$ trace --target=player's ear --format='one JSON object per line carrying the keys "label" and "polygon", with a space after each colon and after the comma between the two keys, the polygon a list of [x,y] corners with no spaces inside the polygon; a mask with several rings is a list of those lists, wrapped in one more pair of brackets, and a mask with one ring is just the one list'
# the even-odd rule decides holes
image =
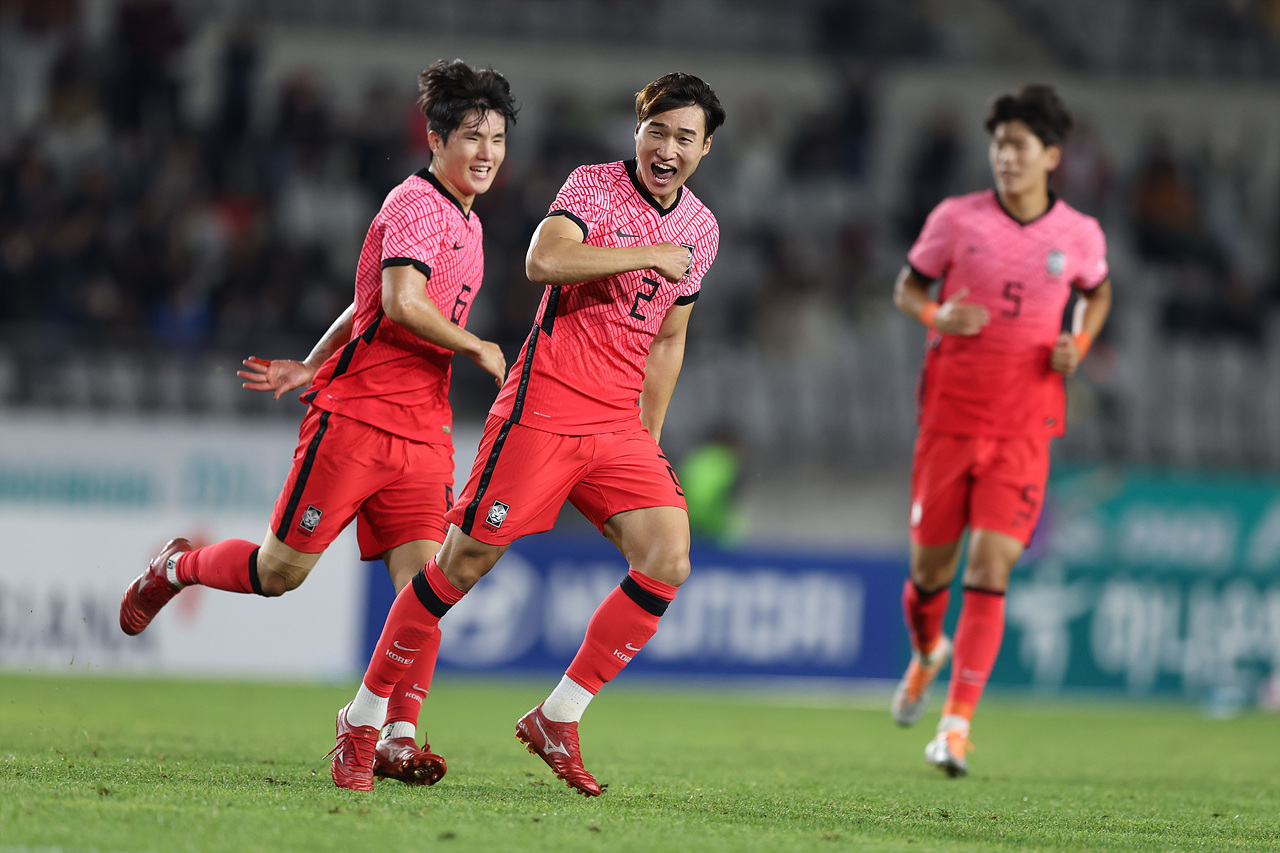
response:
{"label": "player's ear", "polygon": [[1051,173],[1058,167],[1061,161],[1062,153],[1061,147],[1055,144],[1046,147],[1046,152],[1048,159],[1048,169]]}
{"label": "player's ear", "polygon": [[702,151],[702,155],[705,156],[710,150],[713,138],[713,135],[711,135],[706,137],[703,147]]}

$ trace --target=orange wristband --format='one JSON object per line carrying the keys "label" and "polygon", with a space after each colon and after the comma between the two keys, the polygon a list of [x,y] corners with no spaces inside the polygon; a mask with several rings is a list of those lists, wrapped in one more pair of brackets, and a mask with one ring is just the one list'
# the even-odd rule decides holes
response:
{"label": "orange wristband", "polygon": [[924,325],[929,328],[934,328],[935,324],[935,318],[940,306],[936,301],[927,301],[918,314],[918,320]]}
{"label": "orange wristband", "polygon": [[1077,347],[1081,360],[1085,357],[1090,348],[1092,343],[1092,339],[1086,331],[1081,331],[1074,336],[1073,340]]}

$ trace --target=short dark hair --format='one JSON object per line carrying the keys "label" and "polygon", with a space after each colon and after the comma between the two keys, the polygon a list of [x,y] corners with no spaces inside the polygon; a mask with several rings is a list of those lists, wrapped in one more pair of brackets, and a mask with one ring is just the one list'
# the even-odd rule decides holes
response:
{"label": "short dark hair", "polygon": [[490,67],[481,70],[472,68],[460,59],[451,61],[437,60],[418,75],[418,107],[427,119],[429,130],[435,131],[447,142],[450,134],[460,126],[472,112],[478,112],[482,116],[492,111],[501,114],[509,126],[515,123],[518,110],[505,77]]}
{"label": "short dark hair", "polygon": [[653,115],[688,106],[699,106],[704,112],[705,137],[710,137],[725,121],[725,111],[712,88],[698,77],[680,72],[671,72],[652,81],[636,94],[635,101],[637,120],[642,123]]}
{"label": "short dark hair", "polygon": [[1016,93],[1001,95],[992,104],[985,123],[987,131],[994,134],[997,125],[1015,120],[1022,121],[1041,141],[1045,146],[1062,145],[1072,127],[1073,122],[1071,116],[1052,87],[1034,84],[1025,86]]}

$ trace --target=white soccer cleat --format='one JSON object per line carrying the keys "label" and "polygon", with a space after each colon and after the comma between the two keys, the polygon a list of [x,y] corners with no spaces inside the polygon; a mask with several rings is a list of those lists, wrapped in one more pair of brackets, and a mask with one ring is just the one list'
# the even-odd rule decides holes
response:
{"label": "white soccer cleat", "polygon": [[931,742],[925,747],[924,756],[928,763],[938,768],[952,778],[964,776],[969,772],[965,754],[974,748],[968,737],[968,732],[960,728],[950,728],[939,732]]}
{"label": "white soccer cleat", "polygon": [[940,635],[929,655],[921,655],[917,650],[913,650],[911,660],[892,697],[891,714],[897,724],[904,727],[911,726],[921,718],[927,705],[929,687],[939,672],[949,660],[952,652],[952,643],[946,635]]}

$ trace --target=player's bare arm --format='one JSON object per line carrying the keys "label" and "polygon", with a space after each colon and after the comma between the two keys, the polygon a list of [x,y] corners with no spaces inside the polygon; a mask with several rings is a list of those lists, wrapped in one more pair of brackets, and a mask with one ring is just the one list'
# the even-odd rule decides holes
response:
{"label": "player's bare arm", "polygon": [[326,360],[350,340],[353,324],[354,306],[352,302],[322,336],[305,360],[301,362],[287,359],[265,360],[252,355],[242,362],[245,368],[237,372],[238,377],[248,380],[241,385],[248,390],[273,392],[274,400],[291,390],[310,384],[316,373]]}
{"label": "player's bare arm", "polygon": [[964,301],[968,294],[968,288],[962,288],[941,304],[933,303],[929,295],[930,282],[919,275],[909,265],[904,267],[895,283],[894,304],[901,312],[930,326],[945,334],[968,336],[977,335],[990,321],[989,311],[984,305]]}
{"label": "player's bare arm", "polygon": [[655,442],[659,442],[666,412],[682,366],[688,321],[693,307],[692,303],[684,305],[674,304],[667,313],[650,347],[640,399],[640,415],[642,424],[652,436]]}
{"label": "player's bare arm", "polygon": [[470,358],[484,371],[495,377],[496,384],[501,385],[506,373],[505,358],[497,344],[484,340],[449,321],[425,292],[426,278],[413,265],[390,266],[382,271],[382,307],[387,317],[423,340]]}
{"label": "player's bare arm", "polygon": [[1091,290],[1081,292],[1073,314],[1073,332],[1060,334],[1051,355],[1051,368],[1065,376],[1072,376],[1082,359],[1089,345],[1100,334],[1109,314],[1112,301],[1112,286],[1109,278]]}
{"label": "player's bare arm", "polygon": [[688,249],[676,243],[666,242],[655,245],[627,247],[599,247],[585,244],[581,228],[566,216],[549,216],[540,223],[533,236],[526,257],[526,274],[532,283],[547,285],[565,285],[581,283],[631,271],[653,270],[672,284],[682,279],[690,269],[690,254]]}

